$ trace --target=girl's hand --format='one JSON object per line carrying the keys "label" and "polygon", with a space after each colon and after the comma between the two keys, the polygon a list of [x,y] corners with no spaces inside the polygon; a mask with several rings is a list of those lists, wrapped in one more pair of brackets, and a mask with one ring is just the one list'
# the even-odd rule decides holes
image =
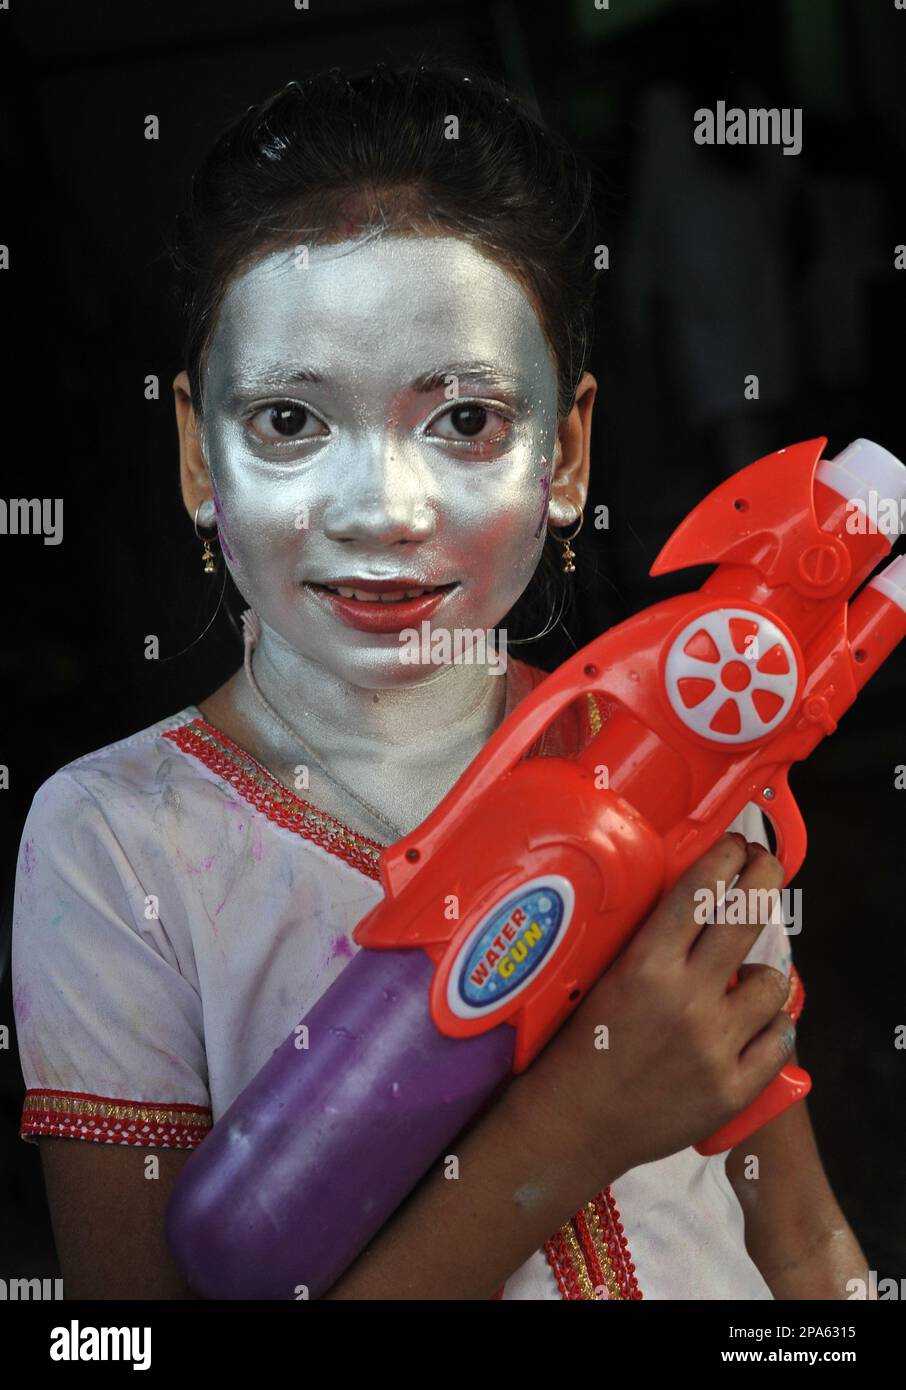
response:
{"label": "girl's hand", "polygon": [[785,873],[779,861],[761,846],[747,843],[741,835],[727,834],[693,865],[661,902],[525,1074],[530,1089],[549,1116],[553,1099],[559,1123],[571,1127],[568,1144],[579,1160],[588,1162],[590,1181],[604,1185],[632,1167],[670,1155],[706,1137],[748,1106],[789,1060],[795,1044],[795,1028],[784,1010],[789,984],[782,972],[765,965],[745,965],[736,988],[727,993],[728,983],[766,924],[765,920],[736,925],[696,922],[694,892],[708,887],[717,899],[717,879],[728,885],[741,870],[738,889],[782,888]]}

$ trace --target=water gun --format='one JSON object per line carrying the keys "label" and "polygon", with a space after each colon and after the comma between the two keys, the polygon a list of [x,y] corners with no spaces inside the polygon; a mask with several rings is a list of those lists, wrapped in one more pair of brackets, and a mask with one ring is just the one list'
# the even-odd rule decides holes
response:
{"label": "water gun", "polygon": [[[893,560],[856,593],[891,549],[892,537],[877,525],[871,493],[899,507],[906,497],[906,468],[883,448],[862,439],[825,461],[822,437],[762,457],[721,484],[693,509],[664,546],[650,572],[654,577],[692,565],[717,565],[699,589],[659,602],[599,636],[543,680],[502,723],[442,802],[416,829],[383,851],[379,869],[384,898],[354,929],[361,949],[192,1154],[173,1190],[165,1222],[170,1249],[192,1286],[209,1298],[317,1298],[336,1281],[467,1123],[533,1060],[681,874],[709,848],[750,801],[763,810],[772,825],[787,884],[804,861],[807,831],[787,781],[791,764],[809,757],[906,633],[906,555]],[[755,1103],[695,1148],[704,1155],[729,1149],[803,1097],[811,1086],[807,1072],[785,1065]],[[553,719],[588,691],[604,697],[601,728],[573,758],[524,755]]]}

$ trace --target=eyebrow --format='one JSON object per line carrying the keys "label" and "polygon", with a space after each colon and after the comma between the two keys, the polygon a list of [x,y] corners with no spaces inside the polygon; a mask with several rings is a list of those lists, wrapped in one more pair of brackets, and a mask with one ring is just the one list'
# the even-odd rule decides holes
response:
{"label": "eyebrow", "polygon": [[[489,364],[472,362],[468,363],[454,363],[420,374],[409,384],[409,388],[417,393],[428,393],[446,386],[448,378],[453,377],[459,382],[524,395],[527,388],[524,381]],[[295,364],[271,363],[249,376],[237,371],[227,381],[227,396],[231,400],[240,395],[278,389],[290,385],[310,384],[323,385],[333,384],[329,375],[308,366]]]}

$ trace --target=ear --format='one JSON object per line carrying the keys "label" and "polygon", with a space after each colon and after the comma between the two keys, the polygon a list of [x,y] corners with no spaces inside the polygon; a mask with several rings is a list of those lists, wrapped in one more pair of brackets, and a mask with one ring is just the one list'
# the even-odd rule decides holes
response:
{"label": "ear", "polygon": [[191,398],[189,378],[185,371],[180,371],[173,381],[177,425],[179,437],[181,494],[189,514],[193,518],[201,502],[212,497],[212,488],[194,407]]}
{"label": "ear", "polygon": [[558,424],[558,436],[551,485],[551,497],[548,520],[555,527],[568,526],[577,521],[587,498],[590,463],[590,449],[592,409],[597,389],[596,379],[586,371],[579,381],[572,411]]}

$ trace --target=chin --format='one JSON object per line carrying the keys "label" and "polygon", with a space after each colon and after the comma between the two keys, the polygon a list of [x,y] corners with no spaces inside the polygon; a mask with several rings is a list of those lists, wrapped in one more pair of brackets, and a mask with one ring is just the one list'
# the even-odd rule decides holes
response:
{"label": "chin", "polygon": [[333,674],[346,683],[364,689],[382,690],[400,689],[417,686],[436,676],[443,668],[435,665],[405,666],[398,661],[395,652],[391,652],[384,661],[351,662],[340,667],[332,662],[329,668]]}

